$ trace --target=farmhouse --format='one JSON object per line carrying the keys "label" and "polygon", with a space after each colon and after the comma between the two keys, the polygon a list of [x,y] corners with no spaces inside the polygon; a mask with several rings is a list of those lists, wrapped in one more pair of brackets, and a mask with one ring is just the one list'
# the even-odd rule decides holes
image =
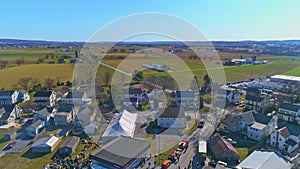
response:
{"label": "farmhouse", "polygon": [[166,109],[159,111],[157,117],[157,125],[163,128],[184,128],[186,127],[185,114],[180,108],[166,108]]}
{"label": "farmhouse", "polygon": [[227,88],[225,89],[219,90],[217,97],[221,100],[223,101],[223,100],[225,101],[225,105],[236,104],[234,103],[239,103],[240,99],[240,94],[241,96],[240,92],[237,91],[237,89],[231,88]]}
{"label": "farmhouse", "polygon": [[22,90],[18,92],[17,101],[18,102],[25,102],[30,100],[30,97],[27,91],[23,90]]}
{"label": "farmhouse", "polygon": [[35,92],[35,93],[33,97],[34,97],[34,102],[38,105],[45,106],[49,106],[51,107],[55,105],[56,99],[56,93],[53,91],[39,91]]}
{"label": "farmhouse", "polygon": [[0,106],[3,105],[1,106],[6,105],[11,105],[17,102],[18,94],[18,92],[14,90],[1,90],[0,93]]}
{"label": "farmhouse", "polygon": [[300,116],[300,105],[296,104],[284,103],[280,106],[278,113],[279,119],[281,119],[285,121],[293,122],[297,120]]}
{"label": "farmhouse", "polygon": [[132,138],[121,136],[106,144],[102,147],[91,153],[90,158],[91,159],[92,159],[93,164],[109,169],[130,169],[137,168],[142,160],[150,155],[149,148],[150,148],[150,144],[144,141]]}
{"label": "farmhouse", "polygon": [[78,146],[80,141],[80,138],[75,136],[72,136],[68,138],[63,144],[60,148],[60,154],[73,154]]}
{"label": "farmhouse", "polygon": [[44,137],[36,141],[31,147],[31,151],[35,153],[49,153],[53,151],[58,144],[59,142],[59,138],[54,136],[47,136],[49,137]]}

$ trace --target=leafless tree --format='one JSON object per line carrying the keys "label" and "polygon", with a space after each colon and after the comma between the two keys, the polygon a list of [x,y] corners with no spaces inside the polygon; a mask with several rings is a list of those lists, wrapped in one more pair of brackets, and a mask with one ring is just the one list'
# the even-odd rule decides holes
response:
{"label": "leafless tree", "polygon": [[21,88],[27,91],[28,89],[29,84],[32,79],[31,77],[21,77],[17,83]]}
{"label": "leafless tree", "polygon": [[15,62],[19,67],[22,62],[22,60],[20,59],[16,59]]}
{"label": "leafless tree", "polygon": [[51,88],[53,85],[55,81],[55,80],[50,78],[46,78],[44,81],[45,88]]}

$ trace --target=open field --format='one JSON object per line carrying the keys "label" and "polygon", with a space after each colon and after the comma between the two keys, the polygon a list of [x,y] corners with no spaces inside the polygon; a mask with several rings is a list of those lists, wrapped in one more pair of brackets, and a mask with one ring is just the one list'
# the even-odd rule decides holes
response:
{"label": "open field", "polygon": [[[0,50],[0,60],[9,60],[10,62],[7,68],[0,70],[0,75],[1,79],[0,84],[0,88],[4,87],[4,88],[8,89],[13,87],[21,77],[30,77],[39,79],[42,83],[46,77],[54,79],[59,78],[61,82],[71,81],[74,69],[74,65],[66,64],[29,64],[30,62],[35,63],[38,58],[44,58],[46,54],[52,52],[59,56],[68,54],[72,56],[73,52],[55,52],[60,49],[40,48],[33,48],[29,49],[12,49]],[[107,54],[102,62],[111,66],[116,67],[129,73],[133,72],[135,70],[142,70],[142,64],[146,63],[150,64],[155,63],[166,65],[172,70],[177,72],[158,72],[144,68],[144,75],[146,78],[150,76],[175,76],[182,81],[186,81],[186,83],[190,83],[190,79],[187,75],[185,71],[190,69],[194,75],[196,75],[200,84],[202,84],[204,75],[207,73],[204,66],[200,60],[194,60],[183,57],[178,58],[176,55],[153,51],[148,57],[141,53],[137,53],[133,54],[129,53],[113,53]],[[299,75],[300,70],[295,67],[300,66],[300,57],[278,56],[263,56],[265,55],[256,57],[258,61],[268,60],[272,64],[260,65],[252,65],[240,66],[224,67],[227,81],[235,81],[249,79],[252,71],[252,77],[258,77],[276,74],[284,74]],[[104,66],[100,66],[97,75],[98,79],[97,84],[104,85],[105,73],[109,72],[111,78],[114,72],[112,69]],[[228,53],[220,52],[219,55],[222,61],[228,60],[234,58],[238,58],[243,55],[243,58],[249,58],[250,56],[236,53]],[[20,58],[24,55],[25,63],[18,66],[14,63],[15,60]],[[216,71],[220,71],[223,69],[216,69]],[[214,69],[209,71],[214,72]],[[127,57],[124,61],[124,57]]]}
{"label": "open field", "polygon": [[45,58],[45,55],[49,53],[53,53],[57,56],[66,55],[74,55],[74,52],[58,52],[55,50],[62,50],[58,48],[54,49],[48,48],[34,48],[24,49],[14,48],[12,49],[0,49],[0,59],[9,61],[9,63],[14,64],[15,60],[17,59],[21,59],[23,56],[24,58],[25,63],[36,63],[39,57],[40,58]]}
{"label": "open field", "polygon": [[300,76],[300,66],[296,67],[283,73],[283,74],[287,75],[296,76]]}

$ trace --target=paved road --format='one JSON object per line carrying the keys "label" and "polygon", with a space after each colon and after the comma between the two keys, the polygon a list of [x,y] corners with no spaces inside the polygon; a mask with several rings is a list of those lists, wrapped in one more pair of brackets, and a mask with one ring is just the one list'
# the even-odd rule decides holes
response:
{"label": "paved road", "polygon": [[111,66],[101,62],[100,65],[102,65],[112,69],[119,72],[123,74],[131,77],[132,75],[132,74],[124,71]]}

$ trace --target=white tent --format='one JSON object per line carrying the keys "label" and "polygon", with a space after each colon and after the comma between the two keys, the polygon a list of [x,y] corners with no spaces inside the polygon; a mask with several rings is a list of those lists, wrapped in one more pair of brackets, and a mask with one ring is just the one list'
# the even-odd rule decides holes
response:
{"label": "white tent", "polygon": [[106,137],[110,137],[125,136],[133,137],[135,129],[136,124],[137,114],[129,112],[126,110],[124,110],[119,116],[108,125],[102,136],[102,138]]}

